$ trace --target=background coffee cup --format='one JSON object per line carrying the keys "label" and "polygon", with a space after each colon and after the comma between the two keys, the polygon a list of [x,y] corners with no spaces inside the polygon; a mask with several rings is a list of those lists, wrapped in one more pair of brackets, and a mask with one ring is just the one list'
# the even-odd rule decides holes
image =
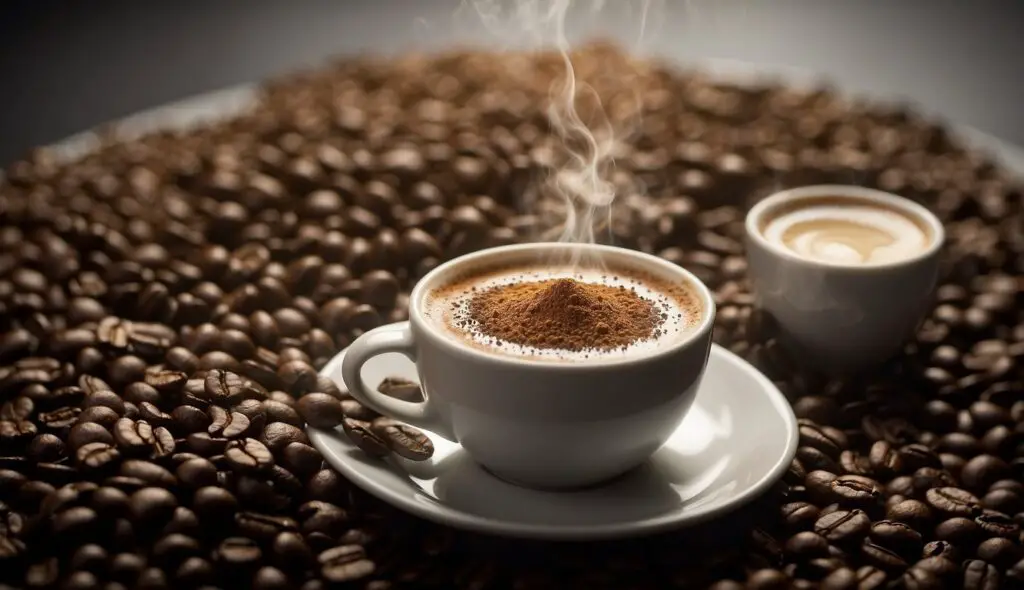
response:
{"label": "background coffee cup", "polygon": [[[882,363],[893,356],[915,330],[929,307],[937,279],[944,232],[941,222],[925,208],[910,200],[893,194],[861,187],[838,185],[818,185],[778,192],[757,203],[748,213],[745,224],[748,267],[759,306],[773,318],[779,329],[779,340],[797,354],[802,366],[835,375],[851,374]],[[857,266],[833,264],[802,257],[766,239],[763,233],[764,222],[782,207],[790,207],[802,200],[822,197],[873,203],[896,210],[920,222],[930,233],[931,241],[923,250],[907,258],[889,263]]]}
{"label": "background coffee cup", "polygon": [[[469,254],[439,266],[419,281],[410,296],[410,321],[384,326],[361,335],[348,349],[341,368],[345,383],[356,400],[377,411],[460,443],[471,457],[498,477],[530,487],[559,488],[584,486],[607,480],[639,465],[667,441],[691,406],[704,372],[710,349],[715,308],[711,293],[695,276],[677,266],[645,253],[605,246],[542,243],[500,247]],[[600,363],[558,362],[514,357],[480,350],[444,332],[423,315],[423,300],[430,291],[473,268],[495,264],[533,264],[554,258],[577,259],[584,248],[613,267],[622,267],[646,273],[675,284],[685,281],[702,304],[701,316],[691,334],[655,350]],[[413,404],[384,396],[366,385],[359,372],[368,359],[386,352],[400,352],[414,361],[427,401]]]}

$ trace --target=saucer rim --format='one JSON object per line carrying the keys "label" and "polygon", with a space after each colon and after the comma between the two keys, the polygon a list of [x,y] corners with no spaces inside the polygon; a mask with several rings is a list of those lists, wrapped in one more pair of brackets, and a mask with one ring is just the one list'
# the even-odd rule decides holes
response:
{"label": "saucer rim", "polygon": [[[625,523],[557,525],[510,522],[468,513],[449,506],[410,485],[416,497],[426,498],[430,502],[419,502],[378,482],[358,461],[350,461],[329,450],[332,437],[349,448],[355,448],[353,444],[336,436],[337,429],[320,429],[307,425],[306,431],[311,442],[328,464],[356,486],[393,506],[413,515],[439,524],[477,533],[524,539],[563,541],[609,540],[642,536],[687,528],[741,508],[764,493],[783,476],[796,454],[798,443],[798,424],[793,410],[783,394],[763,373],[740,356],[713,342],[710,354],[722,356],[739,369],[750,372],[785,423],[788,435],[785,450],[760,479],[740,493],[721,503],[698,507],[689,512],[673,511],[649,518]],[[321,375],[329,374],[345,356],[346,348],[333,357],[320,371]]]}

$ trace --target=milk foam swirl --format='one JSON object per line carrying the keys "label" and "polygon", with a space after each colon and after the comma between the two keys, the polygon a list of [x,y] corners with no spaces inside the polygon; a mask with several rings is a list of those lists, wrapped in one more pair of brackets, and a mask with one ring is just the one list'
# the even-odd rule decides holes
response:
{"label": "milk foam swirl", "polygon": [[894,211],[868,206],[854,206],[818,205],[795,210],[784,214],[770,221],[764,231],[766,239],[807,258],[837,264],[861,265],[880,264],[908,258],[924,250],[928,244],[928,236],[922,228],[906,217]]}

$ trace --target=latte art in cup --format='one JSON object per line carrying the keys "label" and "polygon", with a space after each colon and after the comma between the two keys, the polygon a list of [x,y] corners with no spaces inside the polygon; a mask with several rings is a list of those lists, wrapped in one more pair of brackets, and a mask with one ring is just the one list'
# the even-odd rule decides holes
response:
{"label": "latte art in cup", "polygon": [[901,212],[872,203],[822,198],[796,203],[770,216],[763,225],[762,231],[765,239],[802,257],[821,262],[842,265],[873,265],[890,263],[914,257],[928,248],[932,239],[927,229],[918,221]]}

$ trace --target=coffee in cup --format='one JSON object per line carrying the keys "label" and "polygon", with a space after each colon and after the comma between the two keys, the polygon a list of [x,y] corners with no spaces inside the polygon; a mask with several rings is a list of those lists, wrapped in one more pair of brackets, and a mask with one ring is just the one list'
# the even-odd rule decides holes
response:
{"label": "coffee in cup", "polygon": [[603,362],[613,358],[631,358],[640,356],[686,338],[702,317],[701,300],[686,283],[670,283],[656,276],[604,265],[581,266],[536,264],[525,266],[498,265],[491,268],[479,268],[429,292],[424,305],[424,315],[449,337],[492,354],[568,363]]}
{"label": "coffee in cup", "polygon": [[898,352],[927,311],[938,276],[939,256],[944,236],[942,223],[924,207],[896,195],[862,187],[825,185],[786,190],[767,197],[750,209],[745,223],[748,266],[758,305],[779,325],[779,338],[809,367],[834,375],[850,375],[883,362]]}
{"label": "coffee in cup", "polygon": [[[442,264],[419,281],[410,295],[409,322],[386,325],[363,334],[346,350],[341,373],[353,397],[375,411],[460,443],[469,456],[499,478],[531,487],[570,488],[599,483],[637,467],[667,441],[694,402],[709,357],[715,308],[711,293],[695,276],[678,266],[648,254],[609,246],[541,243],[505,246],[472,253]],[[415,362],[425,401],[416,404],[380,394],[361,377],[364,364],[385,353],[405,354]],[[548,265],[551,260],[600,260],[600,267]]]}
{"label": "coffee in cup", "polygon": [[934,239],[928,225],[919,219],[885,203],[847,196],[824,196],[796,201],[773,210],[760,223],[760,231],[766,240],[798,256],[826,264],[860,266],[886,264],[913,258],[926,251]]}

